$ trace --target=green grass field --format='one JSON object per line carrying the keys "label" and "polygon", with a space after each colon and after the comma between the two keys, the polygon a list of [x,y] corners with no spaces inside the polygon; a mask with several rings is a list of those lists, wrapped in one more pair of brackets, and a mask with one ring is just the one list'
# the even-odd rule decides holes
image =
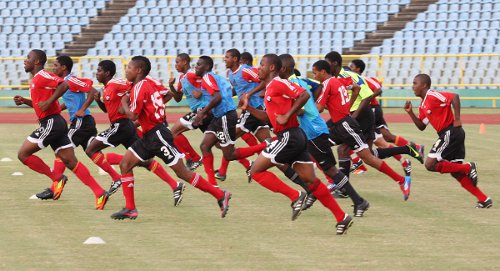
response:
{"label": "green grass field", "polygon": [[[48,179],[33,172],[19,162],[16,157],[17,149],[28,134],[35,129],[34,125],[0,125],[0,158],[9,157],[13,162],[0,162],[0,173],[3,178],[0,193],[1,208],[0,233],[0,270],[302,270],[499,270],[500,262],[496,255],[500,254],[500,218],[497,206],[486,210],[474,208],[476,200],[449,176],[426,172],[423,166],[413,159],[413,181],[411,199],[405,203],[398,186],[391,180],[372,169],[366,174],[352,176],[351,181],[363,197],[370,201],[371,207],[364,218],[357,218],[346,236],[335,236],[335,221],[330,213],[318,203],[313,208],[302,213],[297,221],[290,221],[291,210],[289,200],[281,195],[271,193],[255,183],[248,184],[244,170],[238,163],[231,163],[228,180],[220,185],[233,193],[230,210],[226,219],[221,219],[216,201],[210,196],[188,186],[184,200],[179,207],[174,207],[170,188],[155,176],[142,169],[136,170],[136,198],[140,217],[135,221],[114,221],[108,217],[123,206],[124,200],[121,191],[114,195],[104,211],[94,211],[94,199],[92,193],[69,171],[70,179],[60,200],[56,201],[28,200],[30,196],[51,185]],[[500,185],[497,176],[500,157],[496,149],[499,144],[500,126],[487,125],[487,134],[479,135],[479,125],[466,125],[467,160],[477,161],[479,166],[479,187],[497,203],[500,198]],[[412,125],[400,124],[390,126],[394,132],[424,144],[428,151],[436,138],[433,131],[418,132]],[[110,177],[97,175],[97,169],[79,148],[77,155],[106,189],[109,185]],[[98,236],[106,241],[106,245],[83,245],[89,236]],[[52,164],[53,154],[49,149],[39,152],[40,157]],[[186,134],[194,145],[198,145],[201,137],[198,131]],[[345,210],[352,214],[351,200],[341,198],[340,203]],[[394,159],[388,159],[389,164],[402,173],[401,168]],[[10,176],[15,171],[22,171],[25,176]],[[200,167],[197,171],[205,175]]]}

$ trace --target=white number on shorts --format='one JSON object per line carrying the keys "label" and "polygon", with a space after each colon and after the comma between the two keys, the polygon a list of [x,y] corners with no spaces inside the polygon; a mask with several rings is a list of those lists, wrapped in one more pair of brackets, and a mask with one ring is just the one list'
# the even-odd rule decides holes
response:
{"label": "white number on shorts", "polygon": [[169,147],[164,146],[163,145],[160,149],[163,153],[165,157],[169,158],[173,157],[172,156],[168,148]]}

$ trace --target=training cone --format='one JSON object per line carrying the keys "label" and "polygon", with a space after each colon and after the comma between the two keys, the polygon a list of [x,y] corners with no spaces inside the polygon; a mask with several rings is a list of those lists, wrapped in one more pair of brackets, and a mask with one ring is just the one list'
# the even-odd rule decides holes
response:
{"label": "training cone", "polygon": [[486,134],[486,127],[484,123],[481,123],[479,129],[479,133],[482,134]]}
{"label": "training cone", "polygon": [[106,243],[102,238],[98,237],[90,237],[82,244],[93,245],[97,245],[106,244]]}

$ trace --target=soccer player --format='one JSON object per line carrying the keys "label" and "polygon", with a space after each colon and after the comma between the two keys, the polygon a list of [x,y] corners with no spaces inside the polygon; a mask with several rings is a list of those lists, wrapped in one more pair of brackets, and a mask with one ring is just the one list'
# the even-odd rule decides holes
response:
{"label": "soccer player", "polygon": [[232,90],[229,81],[225,78],[212,72],[213,64],[213,59],[207,56],[201,56],[197,62],[195,69],[196,75],[202,77],[202,91],[207,91],[212,97],[209,103],[197,113],[193,123],[195,125],[201,125],[204,118],[212,111],[213,118],[208,126],[200,146],[203,156],[202,161],[210,183],[217,186],[214,169],[213,160],[212,147],[219,143],[225,159],[229,161],[232,160],[238,160],[248,170],[250,167],[250,162],[246,159],[240,157],[239,153],[234,147],[236,136],[236,128],[237,118],[236,107],[232,99]]}
{"label": "soccer player", "polygon": [[63,92],[71,87],[61,78],[45,70],[44,66],[47,60],[45,52],[37,49],[30,51],[24,63],[24,67],[25,71],[32,74],[33,76],[30,86],[30,99],[15,95],[14,100],[17,105],[25,104],[34,108],[35,112],[40,123],[40,127],[31,134],[24,142],[20,148],[18,153],[18,157],[20,161],[31,169],[50,178],[53,182],[51,189],[53,193],[52,200],[57,200],[61,196],[67,177],[61,174],[57,175],[51,170],[46,163],[34,154],[44,148],[50,145],[59,159],[86,185],[92,190],[96,198],[95,209],[102,210],[107,202],[109,195],[96,181],[91,175],[89,171],[82,163],[78,161],[74,153],[73,145],[68,137],[68,130],[66,122],[60,114],[61,108],[57,100],[49,101],[55,92]]}
{"label": "soccer player", "polygon": [[[333,126],[330,128],[333,141],[341,145],[338,147],[351,148],[364,162],[390,177],[399,184],[404,196],[404,201],[408,200],[410,193],[411,177],[407,176],[403,177],[390,168],[383,160],[373,155],[368,146],[361,131],[360,126],[350,114],[350,109],[349,98],[347,88],[353,87],[357,86],[351,78],[336,78],[331,76],[329,63],[323,60],[314,63],[312,70],[315,79],[321,82],[323,86],[322,91],[316,102],[318,108],[321,113],[326,108],[329,112]],[[390,149],[379,149],[378,154],[385,152]]]}
{"label": "soccer player", "polygon": [[426,74],[418,74],[413,80],[413,89],[415,96],[422,98],[419,108],[419,116],[415,115],[410,100],[406,101],[404,108],[420,131],[424,130],[430,122],[438,134],[438,139],[430,151],[425,162],[425,166],[428,171],[443,173],[449,173],[460,183],[462,187],[476,197],[478,201],[475,208],[490,208],[493,204],[492,200],[481,191],[477,186],[478,176],[476,162],[463,163],[465,156],[465,132],[462,126],[460,115],[460,99],[458,94],[447,92],[439,92],[431,89],[431,78]]}
{"label": "soccer player", "polygon": [[276,165],[283,164],[289,164],[307,185],[310,192],[327,208],[333,213],[337,222],[336,230],[337,234],[344,234],[352,224],[352,218],[344,212],[332,196],[327,188],[315,175],[313,164],[307,151],[307,139],[298,122],[297,113],[306,103],[310,96],[308,92],[284,79],[279,78],[278,74],[282,66],[280,58],[274,54],[267,54],[261,60],[259,71],[259,78],[266,83],[265,100],[265,111],[248,106],[248,100],[246,94],[243,100],[242,109],[247,110],[256,117],[262,120],[269,120],[278,136],[258,157],[251,168],[251,175],[254,180],[272,191],[281,193],[288,196],[292,201],[292,221],[296,218],[302,210],[305,198],[305,193],[294,190],[286,185],[272,173],[266,170]]}
{"label": "soccer player", "polygon": [[[307,150],[314,159],[318,166],[332,181],[328,188],[332,191],[331,187],[339,190],[343,190],[351,199],[354,205],[354,215],[361,218],[369,207],[369,202],[360,197],[349,181],[349,178],[336,168],[336,161],[331,148],[331,143],[329,140],[329,132],[328,127],[323,119],[320,115],[316,107],[313,96],[308,84],[303,80],[297,76],[294,70],[295,64],[294,58],[289,54],[283,54],[279,56],[282,63],[282,67],[279,74],[281,78],[286,78],[291,82],[305,89],[310,96],[304,107],[304,112],[298,115],[300,127],[305,132],[307,139]],[[304,210],[310,207],[317,200],[311,193],[306,200]]]}
{"label": "soccer player", "polygon": [[[108,147],[114,147],[121,145],[128,149],[133,143],[139,139],[134,123],[124,114],[120,112],[121,100],[131,89],[131,84],[125,80],[117,79],[112,79],[116,72],[116,66],[111,60],[103,60],[98,65],[96,76],[97,80],[104,85],[102,101],[100,94],[95,95],[95,99],[100,108],[107,113],[111,124],[110,128],[100,133],[91,142],[86,150],[86,154],[98,165],[106,168],[105,170],[109,173],[113,181],[109,190],[110,195],[115,193],[121,185],[121,176],[109,165],[114,164],[119,164],[123,157],[122,155],[108,153],[103,155],[102,150]],[[185,188],[183,183],[175,181],[157,161],[149,159],[140,163],[141,166],[154,173],[170,186],[173,192],[174,206],[178,206],[182,201]],[[109,160],[114,160],[112,164]],[[150,85],[155,85],[155,82]]]}
{"label": "soccer player", "polygon": [[127,66],[126,73],[127,80],[133,83],[133,87],[130,93],[130,98],[125,95],[122,98],[122,109],[131,120],[138,121],[143,130],[144,135],[141,139],[137,140],[129,147],[120,164],[122,186],[126,202],[125,207],[120,211],[110,216],[114,219],[137,219],[138,213],[135,205],[134,192],[134,181],[133,168],[150,159],[155,156],[163,160],[176,174],[180,178],[188,182],[197,188],[212,195],[218,202],[220,209],[222,219],[226,216],[229,206],[229,201],[232,194],[228,191],[224,191],[211,185],[202,177],[198,174],[191,171],[185,166],[182,160],[184,155],[178,151],[174,145],[172,135],[166,124],[165,119],[164,103],[160,93],[156,90],[151,81],[145,79],[148,75],[151,69],[151,63],[146,57],[140,56],[136,56],[131,59]]}
{"label": "soccer player", "polygon": [[240,64],[245,64],[249,66],[253,66],[253,57],[251,53],[247,52],[242,52],[240,58]]}

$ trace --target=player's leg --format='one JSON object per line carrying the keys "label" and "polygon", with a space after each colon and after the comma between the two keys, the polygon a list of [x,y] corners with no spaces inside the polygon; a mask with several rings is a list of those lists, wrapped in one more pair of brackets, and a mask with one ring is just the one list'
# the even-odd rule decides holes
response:
{"label": "player's leg", "polygon": [[115,142],[115,138],[120,137],[118,134],[119,128],[119,123],[114,123],[111,127],[97,135],[96,137],[92,139],[85,150],[85,152],[90,159],[98,166],[106,172],[111,176],[113,182],[120,180],[121,176],[116,170],[111,167],[111,163],[105,158],[107,158],[102,151],[104,149],[108,147],[115,147],[120,143]]}
{"label": "player's leg", "polygon": [[136,150],[130,149],[126,151],[121,162],[120,163],[121,181],[123,188],[122,188],[125,199],[125,207],[121,210],[111,215],[111,219],[117,219],[121,220],[126,218],[131,219],[137,219],[138,213],[135,203],[134,189],[135,181],[133,172],[133,168],[139,164],[143,160],[137,156]]}
{"label": "player's leg", "polygon": [[[400,154],[398,154],[391,156],[395,159],[399,162],[400,162],[405,172],[406,177],[411,175],[411,164],[410,160],[406,159]],[[378,133],[376,133],[376,138],[374,142],[376,146],[380,149],[385,148],[391,148],[394,146],[389,143]]]}
{"label": "player's leg", "polygon": [[212,151],[212,147],[218,142],[216,135],[213,131],[207,130],[201,143],[200,148],[202,152],[202,160],[206,174],[207,174],[208,182],[213,185],[217,185],[217,182],[215,178],[214,165],[214,159]]}

